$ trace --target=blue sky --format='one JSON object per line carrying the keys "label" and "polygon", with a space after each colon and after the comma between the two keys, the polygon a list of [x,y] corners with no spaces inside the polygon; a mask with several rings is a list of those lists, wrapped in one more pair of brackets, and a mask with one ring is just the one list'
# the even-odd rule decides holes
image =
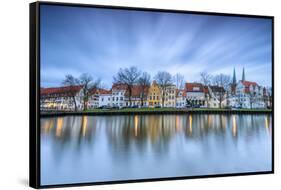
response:
{"label": "blue sky", "polygon": [[173,74],[180,73],[184,75],[187,82],[200,81],[199,73],[204,71],[214,75],[221,73],[232,75],[234,66],[236,70],[237,79],[241,79],[242,70],[245,66],[246,80],[258,82],[260,85],[271,86],[271,20],[259,18],[231,17],[187,14],[164,13],[102,9],[41,5],[41,24],[40,28],[41,46],[41,87],[59,86],[67,73],[78,77],[81,73],[89,73],[95,78],[100,78],[107,87],[111,86],[113,77],[118,71],[120,67],[136,66],[143,71],[149,72],[153,76],[159,71],[167,71]]}

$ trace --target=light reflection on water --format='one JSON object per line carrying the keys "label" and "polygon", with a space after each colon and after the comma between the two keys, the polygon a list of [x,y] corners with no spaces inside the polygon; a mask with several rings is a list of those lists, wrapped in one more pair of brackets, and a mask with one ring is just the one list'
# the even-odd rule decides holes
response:
{"label": "light reflection on water", "polygon": [[89,182],[168,177],[247,172],[271,170],[271,141],[272,117],[268,115],[143,115],[121,116],[74,116],[47,118],[41,118],[41,185]]}

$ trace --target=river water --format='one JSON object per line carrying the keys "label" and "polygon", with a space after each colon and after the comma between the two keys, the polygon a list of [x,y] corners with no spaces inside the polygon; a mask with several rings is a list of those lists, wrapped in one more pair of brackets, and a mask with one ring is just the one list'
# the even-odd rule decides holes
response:
{"label": "river water", "polygon": [[271,163],[272,119],[271,115],[221,115],[203,114],[181,115],[147,115],[113,116],[74,116],[41,118],[41,185],[49,185],[107,181],[156,178],[234,173],[266,171],[271,171]]}

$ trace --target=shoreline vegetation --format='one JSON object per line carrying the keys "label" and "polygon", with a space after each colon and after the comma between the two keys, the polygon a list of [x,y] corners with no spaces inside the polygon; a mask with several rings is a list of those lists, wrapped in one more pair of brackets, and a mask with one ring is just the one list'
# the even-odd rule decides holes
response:
{"label": "shoreline vegetation", "polygon": [[269,109],[241,109],[209,108],[193,108],[187,109],[167,108],[126,108],[122,109],[94,109],[82,111],[59,111],[55,110],[41,111],[40,113],[40,117],[44,117],[65,116],[73,116],[78,115],[76,116],[91,115],[134,115],[139,114],[137,115],[159,114],[271,114],[273,110]]}

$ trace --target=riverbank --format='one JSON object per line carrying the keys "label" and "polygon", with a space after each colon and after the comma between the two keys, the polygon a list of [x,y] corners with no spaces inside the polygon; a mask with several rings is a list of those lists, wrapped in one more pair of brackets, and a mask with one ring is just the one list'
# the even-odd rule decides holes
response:
{"label": "riverbank", "polygon": [[136,115],[137,114],[141,115],[150,114],[271,114],[273,110],[267,109],[230,109],[208,108],[199,108],[187,109],[167,108],[127,108],[123,109],[95,109],[83,111],[75,111],[77,112],[71,111],[41,111],[41,117],[65,116],[70,115],[132,115],[132,114]]}

